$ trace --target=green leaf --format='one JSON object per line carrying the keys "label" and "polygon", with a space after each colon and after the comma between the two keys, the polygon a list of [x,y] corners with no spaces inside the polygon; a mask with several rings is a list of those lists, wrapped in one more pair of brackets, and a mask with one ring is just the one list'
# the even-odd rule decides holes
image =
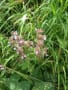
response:
{"label": "green leaf", "polygon": [[54,90],[54,88],[52,84],[53,83],[49,83],[45,82],[45,83],[40,82],[36,82],[34,88],[33,86],[32,90]]}
{"label": "green leaf", "polygon": [[0,90],[9,90],[7,86],[3,83],[2,84],[0,80]]}
{"label": "green leaf", "polygon": [[[22,79],[17,75],[15,74],[11,76],[10,76],[10,78],[6,79],[6,85],[8,86],[9,90],[30,90],[30,83],[28,81]],[[21,80],[20,79],[21,79]],[[19,80],[20,80],[20,81]]]}

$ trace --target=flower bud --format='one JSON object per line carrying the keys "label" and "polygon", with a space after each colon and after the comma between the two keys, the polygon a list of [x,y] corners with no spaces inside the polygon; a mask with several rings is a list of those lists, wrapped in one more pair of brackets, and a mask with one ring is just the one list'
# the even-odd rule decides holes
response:
{"label": "flower bud", "polygon": [[24,40],[20,40],[18,43],[20,47],[21,46],[24,45],[25,40],[24,42]]}
{"label": "flower bud", "polygon": [[40,47],[36,46],[35,49],[35,53],[36,55],[40,55],[41,52]]}

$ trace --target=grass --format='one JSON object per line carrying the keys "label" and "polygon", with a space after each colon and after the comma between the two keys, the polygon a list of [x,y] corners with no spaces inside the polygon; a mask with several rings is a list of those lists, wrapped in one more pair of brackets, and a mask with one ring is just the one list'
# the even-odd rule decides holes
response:
{"label": "grass", "polygon": [[[1,0],[0,3],[0,64],[4,65],[5,69],[4,70],[0,70],[0,90],[67,90],[68,88],[68,0]],[[28,50],[26,50],[28,57],[26,60],[21,60],[20,58],[13,49],[13,48],[8,46],[8,37],[12,36],[10,35],[11,31],[17,31],[19,35],[23,36],[25,39],[26,40],[30,40],[35,41],[35,28],[40,28],[44,30],[44,34],[47,35],[47,39],[44,45],[48,47],[48,56],[43,59],[42,57],[40,60],[37,59],[35,55],[28,52]],[[26,15],[28,19],[27,18],[24,22],[23,20],[23,16]],[[42,60],[41,61],[41,62],[38,61]],[[16,86],[17,84],[17,88]]]}

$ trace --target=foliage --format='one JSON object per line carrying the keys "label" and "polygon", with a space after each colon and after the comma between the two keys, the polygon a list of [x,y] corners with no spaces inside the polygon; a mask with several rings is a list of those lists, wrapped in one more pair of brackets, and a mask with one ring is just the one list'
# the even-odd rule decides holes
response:
{"label": "foliage", "polygon": [[[1,67],[0,70],[0,90],[67,90],[68,88],[68,0],[0,0],[0,65],[3,65],[4,70],[1,70]],[[36,41],[35,34],[35,28],[40,28],[44,30],[44,34],[47,35],[47,39],[45,43],[45,46],[48,47],[48,56],[44,56],[46,57],[40,59],[36,57],[33,53],[29,53],[29,49],[28,51],[27,49],[25,50],[28,56],[28,58],[24,60],[21,59],[16,53],[13,49],[13,48],[8,45],[8,39],[10,36],[11,31],[17,31],[19,35],[24,37],[25,40],[30,40],[34,42]],[[33,49],[30,50],[30,51],[32,50],[33,52]]]}

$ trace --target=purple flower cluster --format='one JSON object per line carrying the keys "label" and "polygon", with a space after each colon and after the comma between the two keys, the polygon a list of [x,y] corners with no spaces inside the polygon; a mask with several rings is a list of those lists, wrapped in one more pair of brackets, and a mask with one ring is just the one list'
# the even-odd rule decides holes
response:
{"label": "purple flower cluster", "polygon": [[33,42],[28,40],[29,41],[25,41],[22,37],[18,35],[17,31],[12,31],[11,34],[11,38],[10,36],[9,41],[12,47],[13,45],[14,49],[15,51],[16,49],[16,52],[20,55],[23,60],[26,56],[24,53],[24,51],[23,47],[25,46],[29,47],[33,45]]}
{"label": "purple flower cluster", "polygon": [[[26,58],[26,54],[24,53],[24,48],[22,47],[27,46],[29,48],[30,47],[33,46],[34,49],[35,49],[35,53],[38,56],[42,55],[43,52],[43,55],[47,53],[47,48],[44,48],[44,42],[46,40],[46,35],[43,35],[43,30],[42,29],[38,29],[36,30],[36,38],[37,38],[36,44],[34,45],[33,41],[28,40],[27,41],[23,39],[21,36],[18,35],[17,31],[13,31],[11,32],[11,37],[9,37],[9,42],[11,44],[11,46],[13,46],[15,51],[16,50],[16,51],[21,56],[22,59]],[[34,47],[35,46],[35,47]]]}

